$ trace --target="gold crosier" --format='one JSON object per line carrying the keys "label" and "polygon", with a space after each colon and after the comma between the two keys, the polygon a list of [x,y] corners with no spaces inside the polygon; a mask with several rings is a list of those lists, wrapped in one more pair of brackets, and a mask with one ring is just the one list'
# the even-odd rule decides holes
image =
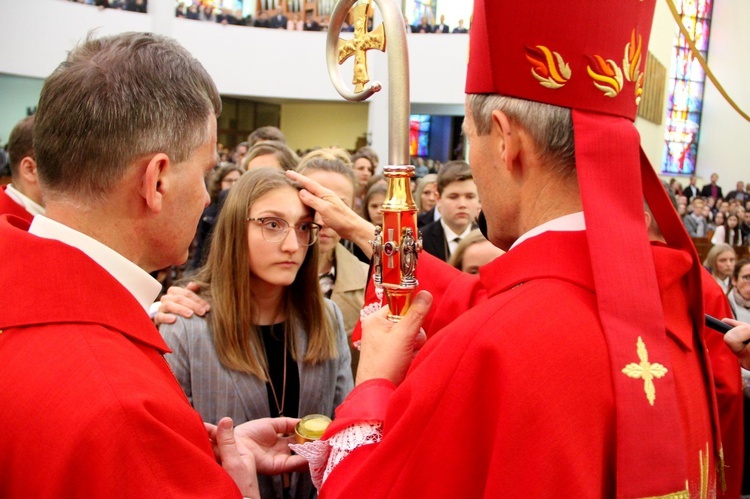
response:
{"label": "gold crosier", "polygon": [[371,2],[358,5],[351,11],[354,19],[354,36],[351,40],[339,39],[338,58],[339,65],[343,63],[354,54],[354,74],[352,82],[355,86],[355,92],[360,92],[364,89],[364,85],[370,81],[367,65],[366,50],[379,50],[384,52],[386,47],[384,28],[382,24],[372,31],[368,32],[368,20],[372,14]]}
{"label": "gold crosier", "polygon": [[[386,41],[388,45],[387,58],[388,62],[389,148],[388,165],[382,170],[389,183],[383,207],[383,225],[376,228],[371,244],[373,248],[374,283],[379,292],[384,292],[390,310],[389,319],[397,322],[408,308],[414,291],[418,284],[415,275],[417,260],[422,248],[421,237],[416,224],[417,209],[411,194],[410,179],[414,174],[414,168],[409,161],[409,82],[405,22],[399,6],[392,0],[375,0],[384,22],[372,31],[367,30],[369,16],[372,15],[372,0],[361,2],[352,10],[357,0],[340,0],[332,12],[327,38],[327,60],[329,75],[334,86],[341,96],[350,101],[363,101],[382,89],[382,85],[376,81],[370,81],[367,65],[367,51],[375,49],[385,51]],[[338,66],[354,54],[354,77],[355,91],[351,92],[344,83]],[[354,17],[354,37],[350,39],[340,38],[341,27],[350,10]]]}

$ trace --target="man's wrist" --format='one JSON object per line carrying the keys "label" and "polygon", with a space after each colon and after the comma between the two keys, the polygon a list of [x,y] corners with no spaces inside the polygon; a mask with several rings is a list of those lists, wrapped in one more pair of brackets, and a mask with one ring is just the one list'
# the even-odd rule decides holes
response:
{"label": "man's wrist", "polygon": [[370,240],[374,238],[375,226],[362,218],[362,223],[358,227],[356,231],[356,235],[353,239],[354,241],[368,258],[372,258],[372,248],[369,243]]}

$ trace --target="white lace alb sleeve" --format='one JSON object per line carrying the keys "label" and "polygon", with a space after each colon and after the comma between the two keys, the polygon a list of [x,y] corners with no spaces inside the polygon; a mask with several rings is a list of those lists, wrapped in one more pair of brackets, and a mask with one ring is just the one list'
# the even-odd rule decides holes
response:
{"label": "white lace alb sleeve", "polygon": [[328,440],[322,440],[301,444],[290,444],[290,448],[296,453],[308,460],[313,483],[319,491],[334,468],[348,455],[354,450],[362,446],[377,443],[382,439],[382,421],[368,421],[354,424],[337,433]]}

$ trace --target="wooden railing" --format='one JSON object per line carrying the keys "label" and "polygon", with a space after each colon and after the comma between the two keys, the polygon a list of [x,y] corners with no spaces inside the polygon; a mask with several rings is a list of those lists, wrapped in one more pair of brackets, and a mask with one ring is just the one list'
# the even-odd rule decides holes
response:
{"label": "wooden railing", "polygon": [[[713,245],[711,242],[711,236],[699,238],[700,237],[693,237],[692,240],[700,257],[700,261],[703,262],[707,255]],[[748,246],[742,245],[744,246],[735,246],[734,248],[737,255],[738,260],[745,257],[750,253]]]}

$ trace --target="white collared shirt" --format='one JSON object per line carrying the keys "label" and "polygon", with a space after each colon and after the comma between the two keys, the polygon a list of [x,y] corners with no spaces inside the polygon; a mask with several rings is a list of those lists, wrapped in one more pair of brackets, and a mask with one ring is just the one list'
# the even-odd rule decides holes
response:
{"label": "white collared shirt", "polygon": [[22,207],[33,216],[45,214],[45,208],[40,205],[27,196],[16,189],[12,184],[8,184],[5,190],[6,194],[14,201]]}
{"label": "white collared shirt", "polygon": [[[112,249],[98,241],[84,234],[42,215],[36,215],[33,220],[28,232],[36,236],[59,241],[82,251],[109,273],[130,292],[147,312],[150,306],[155,300],[162,288],[161,284],[142,269]],[[70,271],[75,272],[76,268]]]}
{"label": "white collared shirt", "polygon": [[540,225],[532,229],[521,236],[514,242],[510,249],[512,249],[524,241],[548,231],[581,231],[586,229],[585,221],[583,211],[562,216],[551,220]]}
{"label": "white collared shirt", "polygon": [[433,211],[433,220],[431,221],[437,221],[441,219],[441,214],[436,205],[435,208]]}
{"label": "white collared shirt", "polygon": [[445,222],[441,217],[440,222],[443,228],[445,235],[445,239],[447,243],[450,255],[446,255],[446,257],[452,255],[455,251],[459,243],[456,238],[462,239],[470,233],[472,229],[472,224],[469,224],[465,230],[461,234],[457,234],[451,230],[449,226]]}

